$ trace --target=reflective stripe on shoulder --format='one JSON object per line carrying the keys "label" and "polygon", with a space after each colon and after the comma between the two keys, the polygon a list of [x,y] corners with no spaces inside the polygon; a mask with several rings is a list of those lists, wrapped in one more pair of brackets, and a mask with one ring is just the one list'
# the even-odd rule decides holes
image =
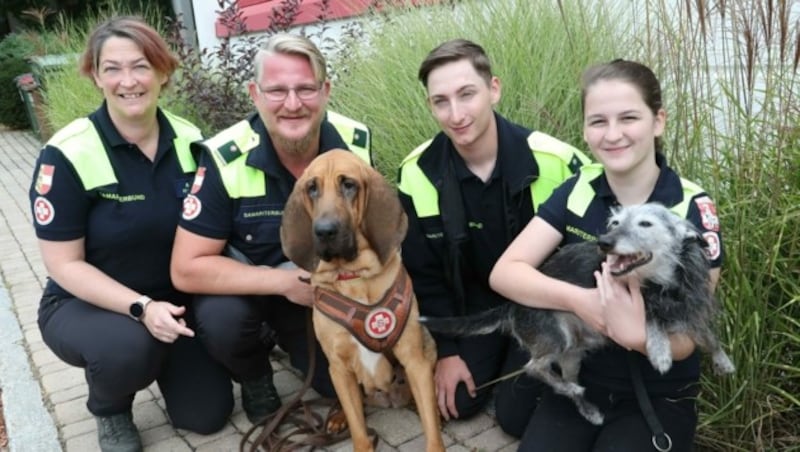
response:
{"label": "reflective stripe on shoulder", "polygon": [[336,129],[350,150],[371,166],[373,164],[370,150],[371,148],[371,134],[369,128],[364,124],[338,113],[329,110],[327,113],[327,119]]}
{"label": "reflective stripe on shoulder", "polygon": [[87,118],[80,118],[72,122],[60,130],[46,143],[58,148],[74,167],[86,191],[102,186],[118,183],[116,177],[101,139],[91,120]]}
{"label": "reflective stripe on shoulder", "polygon": [[577,175],[578,179],[569,196],[567,202],[567,209],[579,217],[583,217],[595,195],[594,191],[590,184],[595,179],[603,173],[603,166],[598,163],[592,163],[582,167]]}
{"label": "reflective stripe on shoulder", "polygon": [[539,131],[535,131],[528,136],[527,142],[532,150],[554,154],[558,156],[565,162],[570,162],[575,154],[586,159],[585,163],[589,163],[589,160],[577,149],[573,146],[544,133]]}
{"label": "reflective stripe on shoulder", "polygon": [[219,167],[220,175],[224,186],[229,196],[233,199],[262,196],[266,195],[267,191],[266,180],[264,172],[257,168],[246,165],[246,159],[239,159],[231,164],[224,167]]}
{"label": "reflective stripe on shoulder", "polygon": [[682,218],[686,218],[687,216],[691,201],[698,195],[705,192],[703,188],[691,181],[681,178],[680,179],[682,185],[683,199],[684,200],[669,209]]}
{"label": "reflective stripe on shoulder", "polygon": [[536,131],[528,136],[527,142],[534,155],[539,171],[537,179],[531,186],[531,190],[534,212],[538,211],[539,206],[549,197],[556,188],[579,169],[591,161],[580,151],[571,145],[544,133]]}
{"label": "reflective stripe on shoulder", "polygon": [[192,142],[202,139],[202,134],[199,128],[187,120],[162,109],[162,111],[172,127],[176,135],[173,142],[179,161],[181,168],[184,173],[190,173],[196,171],[197,164],[191,152],[190,146]]}
{"label": "reflective stripe on shoulder", "polygon": [[412,198],[417,216],[421,218],[435,216],[439,214],[438,200],[438,193],[434,186],[418,166],[418,161],[424,150],[428,148],[433,140],[431,139],[422,144],[416,148],[404,158],[401,164],[400,179],[398,186],[398,190]]}

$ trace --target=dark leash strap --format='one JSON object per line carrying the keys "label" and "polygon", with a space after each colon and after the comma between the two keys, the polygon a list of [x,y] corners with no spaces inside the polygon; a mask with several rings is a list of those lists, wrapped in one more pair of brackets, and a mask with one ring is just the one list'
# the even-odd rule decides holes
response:
{"label": "dark leash strap", "polygon": [[[333,434],[327,432],[327,425],[332,414],[341,409],[337,400],[325,400],[303,401],[302,397],[311,385],[316,366],[316,343],[313,326],[312,315],[313,311],[309,309],[306,319],[309,365],[306,377],[302,386],[291,400],[263,421],[255,424],[244,434],[240,442],[240,451],[257,452],[261,450],[272,452],[288,452],[300,449],[309,450],[325,447],[349,438],[349,429]],[[328,413],[325,419],[313,410],[314,406],[327,406]],[[367,433],[373,438],[373,446],[377,448],[378,434],[372,429],[368,429]],[[296,427],[280,433],[278,428],[292,424]],[[260,427],[260,432],[251,442],[251,438]]]}
{"label": "dark leash strap", "polygon": [[639,367],[637,353],[632,351],[628,353],[628,361],[634,389],[637,401],[640,409],[652,433],[651,441],[656,450],[660,452],[669,452],[672,448],[672,442],[671,438],[664,430],[656,414],[644,384],[640,366]]}

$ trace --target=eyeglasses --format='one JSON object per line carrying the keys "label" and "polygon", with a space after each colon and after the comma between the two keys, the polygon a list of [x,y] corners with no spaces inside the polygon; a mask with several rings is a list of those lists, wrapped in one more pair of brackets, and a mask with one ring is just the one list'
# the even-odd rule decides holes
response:
{"label": "eyeglasses", "polygon": [[297,97],[301,100],[314,100],[320,92],[321,86],[317,85],[305,85],[292,88],[281,86],[263,88],[257,85],[258,90],[264,95],[267,100],[275,102],[284,102],[288,97],[290,92],[294,92]]}

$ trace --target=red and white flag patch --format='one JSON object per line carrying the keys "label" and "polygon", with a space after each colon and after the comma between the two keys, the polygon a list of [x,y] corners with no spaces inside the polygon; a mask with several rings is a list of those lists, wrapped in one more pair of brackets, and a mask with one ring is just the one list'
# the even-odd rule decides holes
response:
{"label": "red and white flag patch", "polygon": [[715,205],[713,201],[708,196],[704,196],[694,200],[699,210],[702,224],[706,230],[718,232],[720,228],[720,224]]}
{"label": "red and white flag patch", "polygon": [[182,218],[186,220],[192,220],[198,217],[202,208],[201,200],[192,194],[190,194],[183,200]]}
{"label": "red and white flag patch", "polygon": [[39,170],[36,181],[35,188],[36,192],[41,195],[47,194],[50,190],[52,186],[55,167],[54,165],[41,164]]}
{"label": "red and white flag patch", "polygon": [[52,203],[47,199],[39,195],[34,201],[33,206],[35,221],[40,225],[44,226],[49,224],[53,221],[55,213]]}
{"label": "red and white flag patch", "polygon": [[194,181],[190,191],[191,194],[196,194],[200,189],[203,183],[206,170],[206,167],[200,166],[195,175]]}

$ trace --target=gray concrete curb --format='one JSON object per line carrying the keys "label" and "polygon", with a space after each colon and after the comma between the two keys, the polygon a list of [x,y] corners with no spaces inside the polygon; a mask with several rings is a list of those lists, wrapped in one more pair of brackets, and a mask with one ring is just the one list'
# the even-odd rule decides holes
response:
{"label": "gray concrete curb", "polygon": [[10,296],[5,287],[0,285],[0,385],[2,389],[3,407],[10,452],[26,452],[61,451],[61,446],[54,422],[43,402],[42,394],[37,380],[32,373],[21,330],[12,308]]}

